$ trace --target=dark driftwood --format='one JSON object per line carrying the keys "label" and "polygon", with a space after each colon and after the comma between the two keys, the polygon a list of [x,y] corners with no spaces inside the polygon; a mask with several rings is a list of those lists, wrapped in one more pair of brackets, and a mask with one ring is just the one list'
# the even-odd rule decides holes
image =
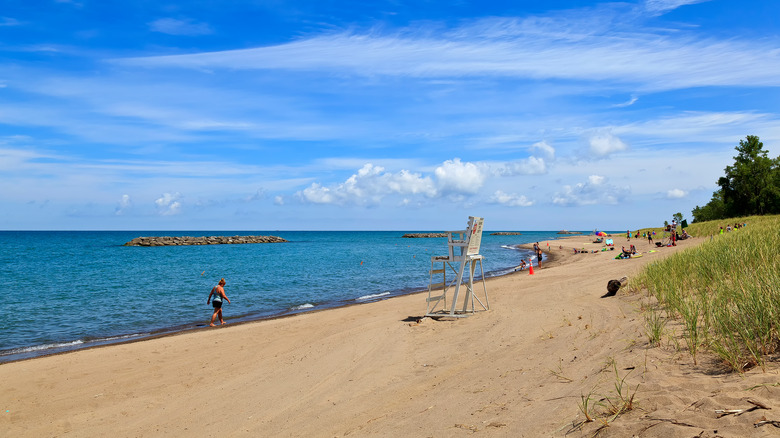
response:
{"label": "dark driftwood", "polygon": [[615,296],[619,289],[623,286],[628,282],[628,277],[624,277],[619,280],[609,280],[607,287],[607,293],[601,296],[601,298]]}

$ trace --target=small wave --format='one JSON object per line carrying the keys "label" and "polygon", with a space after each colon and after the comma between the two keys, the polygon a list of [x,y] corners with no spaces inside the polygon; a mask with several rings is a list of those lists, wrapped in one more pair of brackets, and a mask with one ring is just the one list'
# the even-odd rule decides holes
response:
{"label": "small wave", "polygon": [[295,311],[296,310],[300,310],[312,308],[314,307],[314,305],[309,303],[308,303],[300,305],[296,306],[295,306],[290,309],[291,310]]}
{"label": "small wave", "polygon": [[95,342],[108,342],[118,340],[128,339],[138,337],[148,336],[150,334],[146,333],[140,333],[136,334],[133,334],[117,336],[102,338],[100,338],[93,341]]}
{"label": "small wave", "polygon": [[390,292],[384,292],[384,293],[368,295],[357,298],[356,297],[356,301],[360,301],[378,298],[384,296],[390,295]]}
{"label": "small wave", "polygon": [[10,355],[40,351],[54,349],[71,347],[79,345],[84,344],[84,340],[78,340],[74,341],[62,343],[45,344],[15,349],[10,350],[0,353],[0,355]]}

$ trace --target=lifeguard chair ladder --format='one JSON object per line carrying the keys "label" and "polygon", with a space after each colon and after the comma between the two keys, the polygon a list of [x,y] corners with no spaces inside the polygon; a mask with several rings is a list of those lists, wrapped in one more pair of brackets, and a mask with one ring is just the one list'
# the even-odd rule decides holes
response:
{"label": "lifeguard chair ladder", "polygon": [[[448,255],[431,257],[431,264],[426,316],[437,317],[465,317],[476,312],[475,305],[475,300],[479,303],[483,310],[489,310],[489,302],[486,287],[482,262],[483,256],[479,254],[483,224],[484,219],[480,217],[469,217],[467,230],[447,231]],[[474,277],[477,261],[479,263],[485,303],[474,293]],[[467,267],[468,269],[468,279],[462,309],[456,310],[459,295]],[[450,307],[447,306],[447,291],[454,288]],[[456,277],[447,283],[447,271],[448,267]],[[434,283],[434,276],[441,276],[441,282]],[[441,290],[441,294],[434,297],[433,293]]]}

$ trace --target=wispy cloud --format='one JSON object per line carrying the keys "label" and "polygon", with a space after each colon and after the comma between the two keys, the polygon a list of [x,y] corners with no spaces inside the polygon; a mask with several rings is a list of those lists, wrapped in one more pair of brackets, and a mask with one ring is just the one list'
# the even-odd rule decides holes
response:
{"label": "wispy cloud", "polygon": [[682,6],[689,5],[711,1],[712,0],[645,0],[644,4],[646,9],[651,12],[658,13],[664,13],[678,8]]}
{"label": "wispy cloud", "polygon": [[193,36],[208,35],[213,33],[212,28],[206,23],[196,22],[190,19],[160,18],[148,24],[151,31],[173,35],[182,36]]}
{"label": "wispy cloud", "polygon": [[[669,35],[665,33],[638,32],[626,33],[608,30],[594,35],[584,32],[575,39],[560,39],[558,29],[547,28],[545,22],[537,23],[533,33],[527,31],[528,25],[516,26],[514,19],[489,19],[489,25],[465,27],[448,38],[409,34],[388,35],[349,33],[319,36],[280,45],[247,49],[180,55],[119,59],[113,61],[127,66],[207,69],[331,71],[364,76],[380,75],[425,78],[490,77],[581,80],[594,82],[608,80],[616,84],[647,90],[666,90],[694,86],[762,85],[779,86],[780,78],[774,72],[780,70],[780,59],[775,41],[753,41],[698,39],[692,34]],[[499,38],[484,30],[497,28],[504,29]],[[584,27],[586,20],[574,24]],[[752,68],[758,64],[763,65],[761,69]]]}
{"label": "wispy cloud", "polygon": [[18,20],[13,18],[7,17],[0,17],[0,27],[13,26],[19,26],[23,24]]}
{"label": "wispy cloud", "polygon": [[630,106],[637,102],[638,101],[638,97],[636,96],[632,96],[630,100],[626,102],[618,104],[613,105],[613,107],[617,108],[621,108]]}

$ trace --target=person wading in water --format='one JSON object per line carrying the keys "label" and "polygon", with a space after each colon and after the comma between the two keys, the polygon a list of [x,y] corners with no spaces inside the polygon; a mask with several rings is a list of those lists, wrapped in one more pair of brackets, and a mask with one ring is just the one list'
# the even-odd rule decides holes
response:
{"label": "person wading in water", "polygon": [[[212,303],[214,310],[213,314],[210,321],[210,326],[215,326],[214,322],[217,317],[219,317],[220,324],[225,324],[222,314],[222,303],[223,299],[230,303],[229,299],[226,295],[224,289],[226,282],[222,277],[217,286],[212,289],[207,300],[207,304]],[[213,300],[211,299],[212,295],[215,296]]]}

